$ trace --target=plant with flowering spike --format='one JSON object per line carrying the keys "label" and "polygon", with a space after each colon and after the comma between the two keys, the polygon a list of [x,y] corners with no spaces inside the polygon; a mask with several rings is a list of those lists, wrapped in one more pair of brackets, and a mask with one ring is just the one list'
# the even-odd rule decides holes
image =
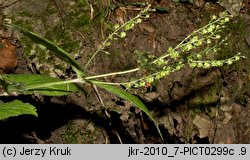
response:
{"label": "plant with flowering spike", "polygon": [[[170,47],[165,53],[158,57],[138,51],[134,51],[138,56],[138,67],[130,70],[88,76],[87,68],[88,68],[91,62],[100,51],[104,52],[105,47],[112,45],[112,41],[118,38],[122,38],[126,37],[126,32],[132,29],[137,24],[141,23],[143,18],[149,18],[150,5],[147,5],[137,16],[121,25],[114,25],[114,30],[100,45],[83,68],[69,53],[52,42],[40,36],[35,33],[22,28],[18,26],[6,24],[5,26],[20,30],[23,33],[37,43],[44,46],[55,54],[59,58],[68,64],[72,66],[78,77],[74,79],[64,80],[43,75],[0,75],[0,87],[2,86],[4,90],[3,96],[9,95],[28,94],[36,93],[52,96],[66,95],[72,92],[81,91],[75,84],[78,83],[82,84],[89,83],[113,93],[122,98],[128,100],[144,112],[154,123],[161,137],[162,137],[160,130],[155,120],[145,105],[135,96],[117,86],[123,85],[128,89],[131,87],[142,87],[181,69],[186,65],[192,68],[196,67],[201,68],[221,67],[223,65],[229,65],[236,61],[237,61],[244,57],[239,53],[232,57],[220,60],[207,59],[207,55],[215,53],[219,50],[222,45],[226,45],[227,38],[221,35],[226,23],[229,21],[230,16],[224,13],[219,16],[212,16],[208,24],[194,31],[175,47]],[[106,82],[100,81],[97,79],[109,76],[119,75],[141,71],[146,71],[147,74],[140,78],[127,82]],[[5,106],[9,107],[12,103]]]}
{"label": "plant with flowering spike", "polygon": [[189,35],[174,48],[170,47],[165,54],[159,57],[152,56],[141,56],[144,57],[137,60],[139,65],[138,70],[146,70],[148,74],[145,76],[130,82],[122,83],[123,84],[130,88],[131,86],[136,87],[142,87],[149,83],[151,83],[164,77],[183,68],[186,64],[192,68],[203,68],[220,67],[224,65],[230,65],[234,62],[239,60],[245,57],[238,53],[230,58],[219,60],[210,59],[206,59],[207,55],[214,54],[220,50],[223,45],[227,45],[227,37],[223,37],[221,34],[224,28],[226,23],[230,20],[230,16],[224,12],[218,17],[216,16],[212,16],[208,24],[194,31]]}

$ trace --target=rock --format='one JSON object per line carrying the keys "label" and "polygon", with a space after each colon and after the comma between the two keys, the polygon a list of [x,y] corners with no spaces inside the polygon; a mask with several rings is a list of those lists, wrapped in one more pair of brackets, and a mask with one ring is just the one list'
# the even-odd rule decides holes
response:
{"label": "rock", "polygon": [[123,113],[120,117],[120,119],[124,122],[128,121],[129,120],[129,116],[128,112]]}
{"label": "rock", "polygon": [[242,107],[236,103],[235,102],[232,106],[233,115],[238,116],[236,117],[240,116],[241,110],[242,112]]}
{"label": "rock", "polygon": [[213,124],[209,117],[208,117],[205,115],[196,115],[196,116],[193,121],[193,124],[198,128],[199,132],[199,137],[202,138],[208,137],[209,135],[210,130],[213,128]]}
{"label": "rock", "polygon": [[226,105],[221,105],[220,109],[225,112],[231,111],[232,109],[232,105],[228,104],[230,105],[224,104]]}
{"label": "rock", "polygon": [[173,119],[172,115],[170,113],[164,116],[159,119],[159,124],[163,124],[164,128],[166,128],[167,129],[169,134],[172,135],[176,132],[175,131]]}
{"label": "rock", "polygon": [[148,102],[150,102],[156,99],[160,96],[159,93],[155,92],[148,92],[150,93],[146,93],[145,96],[145,100]]}
{"label": "rock", "polygon": [[220,102],[221,104],[220,109],[225,112],[232,110],[232,104],[230,102],[230,97],[226,96],[224,96],[220,98]]}
{"label": "rock", "polygon": [[240,10],[241,10],[241,9],[243,5],[242,4],[243,0],[219,0],[218,3],[223,7],[232,15],[238,15]]}
{"label": "rock", "polygon": [[232,116],[230,113],[226,112],[224,113],[225,119],[224,117],[223,123],[226,124],[231,120]]}

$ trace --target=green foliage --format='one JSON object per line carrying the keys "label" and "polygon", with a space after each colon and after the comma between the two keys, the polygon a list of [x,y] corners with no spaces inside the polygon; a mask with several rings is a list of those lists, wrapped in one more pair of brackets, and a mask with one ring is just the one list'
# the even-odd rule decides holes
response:
{"label": "green foliage", "polygon": [[[15,25],[20,26],[25,29],[30,31],[34,31],[40,34],[47,39],[50,39],[59,46],[70,53],[75,57],[79,54],[81,46],[82,37],[75,33],[83,30],[89,32],[91,28],[88,23],[84,24],[84,28],[81,26],[77,26],[77,22],[82,24],[83,20],[80,16],[85,16],[85,19],[88,19],[88,11],[89,6],[85,0],[81,1],[74,0],[72,1],[46,1],[30,3],[30,0],[23,0],[22,3],[18,3],[15,8],[15,12],[11,12],[7,14],[8,16]],[[24,36],[17,37],[21,43],[23,47],[23,55],[28,61],[28,65],[34,62],[34,66],[42,74],[47,74],[53,77],[59,76],[63,76],[65,71],[68,66],[59,59],[57,59],[51,51],[34,43],[28,38]],[[31,7],[36,5],[39,4],[39,9],[36,9],[36,7]],[[45,54],[44,52],[49,52]]]}
{"label": "green foliage", "polygon": [[[69,144],[94,144],[98,137],[100,133],[99,129],[97,128],[96,127],[94,131],[90,131],[89,129],[84,129],[73,121],[69,121],[66,125],[65,129],[60,135],[60,136],[64,143]],[[57,142],[52,142],[55,143],[59,143]]]}
{"label": "green foliage", "polygon": [[8,27],[12,28],[17,29],[22,32],[22,33],[28,37],[34,42],[38,44],[40,44],[44,46],[48,49],[52,51],[56,56],[70,65],[76,69],[75,71],[83,76],[85,72],[82,68],[72,57],[69,53],[49,40],[40,36],[33,32],[29,31],[25,29],[15,25],[11,25],[5,24],[6,27]]}
{"label": "green foliage", "polygon": [[[155,124],[157,124],[155,120],[152,115],[144,104],[135,96],[115,86],[103,84],[97,83],[92,82],[95,84],[99,87],[104,89],[114,94],[115,94],[120,97],[134,104],[135,105],[145,113]],[[163,139],[162,135],[157,125],[156,126],[158,131],[162,139]]]}
{"label": "green foliage", "polygon": [[170,47],[166,53],[159,57],[151,57],[144,53],[138,52],[135,54],[139,54],[138,62],[139,68],[147,71],[147,75],[130,82],[123,83],[127,88],[134,87],[142,87],[149,83],[149,84],[183,68],[186,64],[192,68],[203,68],[220,67],[224,65],[230,65],[244,57],[245,56],[241,56],[241,53],[234,54],[234,56],[225,59],[217,60],[212,59],[208,59],[208,56],[214,55],[221,50],[222,47],[226,45],[227,37],[222,37],[221,33],[225,27],[225,24],[230,20],[230,16],[223,12],[219,17],[215,16],[212,16],[208,24],[194,31],[189,35],[181,42],[174,48]]}
{"label": "green foliage", "polygon": [[[91,83],[112,93],[134,104],[146,114],[154,123],[162,139],[161,133],[155,120],[147,108],[137,97],[122,89],[113,85],[125,85],[128,89],[132,86],[137,87],[141,87],[153,82],[181,69],[186,65],[192,68],[198,67],[203,68],[220,67],[225,64],[229,65],[236,61],[240,60],[243,56],[239,53],[232,57],[220,60],[208,59],[207,55],[212,54],[217,52],[227,39],[222,37],[220,33],[225,27],[225,23],[228,22],[230,17],[224,13],[218,17],[212,16],[211,21],[205,26],[194,31],[174,48],[170,47],[161,57],[150,56],[149,54],[138,51],[138,67],[130,70],[104,74],[101,74],[93,76],[87,76],[87,68],[95,57],[100,51],[107,53],[104,49],[112,44],[112,42],[118,38],[122,38],[126,37],[126,32],[132,29],[136,24],[141,23],[143,18],[147,18],[150,16],[146,13],[150,10],[150,5],[147,5],[137,16],[128,21],[123,24],[117,24],[113,26],[114,30],[100,45],[86,64],[85,69],[73,59],[69,53],[49,40],[40,36],[35,33],[14,25],[5,25],[5,26],[20,30],[25,35],[29,37],[34,42],[39,44],[52,51],[59,58],[74,68],[77,75],[77,79],[63,80],[46,76],[36,76],[38,75],[24,77],[26,75],[5,75],[1,76],[1,82],[7,94],[30,94],[37,93],[54,96],[63,95],[76,91],[79,91],[73,83]],[[129,82],[120,82],[114,83],[97,81],[96,79],[104,77],[124,74],[141,71],[146,69],[147,75],[141,77]]]}
{"label": "green foliage", "polygon": [[[74,86],[69,84],[78,82],[79,83],[86,83],[86,78],[88,77],[84,78],[85,72],[83,68],[70,56],[70,54],[49,40],[40,36],[35,33],[14,25],[5,24],[6,27],[10,27],[21,31],[25,35],[29,37],[34,42],[42,45],[53,52],[56,56],[64,61],[74,67],[77,74],[78,79],[68,80],[61,80],[44,76],[39,76],[35,75],[33,76],[17,75],[17,77],[11,75],[7,75],[1,76],[2,82],[3,80],[5,90],[9,94],[13,92],[15,93],[17,92],[22,94],[26,94],[39,93],[52,96],[62,95],[77,90]],[[145,112],[154,123],[160,135],[161,133],[156,122],[146,107],[139,99],[127,92],[119,88],[113,86],[109,84],[102,84],[98,81],[88,80],[89,83],[93,83],[100,87],[105,89],[133,103],[144,112]],[[139,23],[138,19],[146,13],[150,6],[146,6],[148,7],[144,10],[137,16],[130,21],[121,26],[117,29],[103,42],[101,47],[97,49],[97,51],[87,64],[93,59],[96,54],[106,46],[110,39],[115,35],[123,28],[130,26],[126,29],[131,29],[132,22]],[[120,37],[126,36],[126,33],[122,31]]]}
{"label": "green foliage", "polygon": [[5,75],[0,75],[1,82],[7,93],[10,94],[14,92],[15,92],[15,94],[21,93],[19,94],[32,94],[37,93],[49,96],[60,96],[70,94],[68,93],[79,91],[78,87],[74,84],[71,84],[64,80],[63,80],[56,78],[51,77],[44,75],[23,74],[7,74]]}
{"label": "green foliage", "polygon": [[17,116],[25,114],[29,114],[31,115],[38,116],[36,112],[36,111],[35,107],[30,104],[26,103],[24,103],[18,100],[14,100],[14,101],[6,103],[0,103],[0,120],[5,119],[11,117]]}
{"label": "green foliage", "polygon": [[105,47],[106,47],[110,46],[112,41],[117,39],[118,37],[120,38],[124,38],[126,37],[126,33],[127,31],[132,29],[137,24],[141,23],[143,18],[149,18],[149,14],[147,13],[150,9],[150,6],[152,5],[147,5],[139,14],[125,23],[121,25],[117,24],[116,24],[113,26],[114,30],[102,43],[98,48],[95,53],[94,53],[86,64],[85,67],[86,69],[90,64],[91,62],[100,51],[106,53],[108,52],[104,51]]}

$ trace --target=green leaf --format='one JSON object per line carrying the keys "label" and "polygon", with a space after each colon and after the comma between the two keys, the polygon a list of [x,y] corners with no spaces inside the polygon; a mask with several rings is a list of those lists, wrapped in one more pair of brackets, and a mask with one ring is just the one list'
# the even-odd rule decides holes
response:
{"label": "green leaf", "polygon": [[163,137],[161,133],[157,123],[153,117],[152,115],[144,104],[135,96],[127,92],[122,89],[112,85],[110,85],[98,83],[98,81],[90,81],[97,86],[106,90],[132,103],[135,105],[145,113],[154,123],[162,139],[163,139]]}
{"label": "green leaf", "polygon": [[69,53],[51,41],[43,37],[42,37],[35,33],[31,31],[29,31],[25,29],[18,26],[14,25],[5,24],[6,28],[7,27],[13,28],[19,30],[25,35],[28,37],[34,42],[38,44],[40,44],[44,46],[48,49],[52,51],[57,57],[69,64],[75,68],[77,73],[78,73],[82,76],[86,75],[84,70],[78,62],[73,58],[72,57]]}
{"label": "green leaf", "polygon": [[51,77],[44,75],[24,74],[5,74],[0,76],[0,80],[4,81],[4,87],[7,92],[10,93],[16,92],[24,94],[29,94],[38,93],[49,96],[59,96],[66,95],[72,92],[79,91],[79,89],[76,84],[70,83],[65,83],[65,80],[62,80],[57,78]]}
{"label": "green leaf", "polygon": [[28,114],[36,116],[38,116],[36,110],[36,108],[35,107],[28,103],[24,103],[18,100],[14,100],[14,101],[6,103],[0,103],[0,120],[15,116],[23,115],[24,114]]}

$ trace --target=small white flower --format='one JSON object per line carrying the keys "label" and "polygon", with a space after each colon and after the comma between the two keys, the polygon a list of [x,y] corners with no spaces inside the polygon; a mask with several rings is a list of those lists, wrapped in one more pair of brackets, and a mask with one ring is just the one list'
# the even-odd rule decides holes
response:
{"label": "small white flower", "polygon": [[230,21],[229,20],[229,18],[227,17],[223,20],[226,22]]}
{"label": "small white flower", "polygon": [[126,34],[125,32],[121,32],[120,35],[121,38],[123,38],[127,35]]}
{"label": "small white flower", "polygon": [[218,35],[215,35],[216,40],[217,39],[221,38],[221,36],[217,34]]}
{"label": "small white flower", "polygon": [[217,19],[217,16],[213,15],[212,17],[212,21],[213,20]]}
{"label": "small white flower", "polygon": [[115,24],[114,27],[115,30],[119,28],[120,27],[119,24]]}
{"label": "small white flower", "polygon": [[141,23],[142,21],[142,19],[138,18],[136,21],[136,23]]}
{"label": "small white flower", "polygon": [[202,32],[202,34],[205,34],[209,32],[205,29],[203,29]]}
{"label": "small white flower", "polygon": [[211,26],[207,29],[208,32],[212,32],[214,28]]}

